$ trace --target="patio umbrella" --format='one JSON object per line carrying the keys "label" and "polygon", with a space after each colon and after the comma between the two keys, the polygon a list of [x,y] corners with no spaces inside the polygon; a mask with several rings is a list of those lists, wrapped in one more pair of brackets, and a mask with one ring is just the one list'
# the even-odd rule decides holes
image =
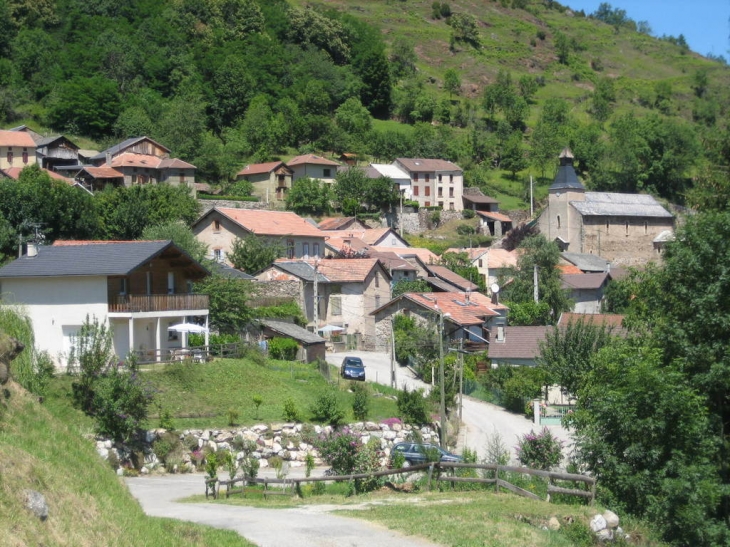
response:
{"label": "patio umbrella", "polygon": [[209,330],[205,327],[197,324],[189,323],[179,323],[181,324],[172,325],[167,329],[172,330],[179,333],[204,333]]}
{"label": "patio umbrella", "polygon": [[333,332],[339,332],[345,330],[343,327],[336,326],[334,325],[329,325],[329,324],[318,329],[318,332],[330,333]]}

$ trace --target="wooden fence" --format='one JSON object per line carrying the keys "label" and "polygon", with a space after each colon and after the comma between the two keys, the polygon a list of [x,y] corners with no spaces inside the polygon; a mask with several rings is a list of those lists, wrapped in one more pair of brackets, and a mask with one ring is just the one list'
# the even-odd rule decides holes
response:
{"label": "wooden fence", "polygon": [[[231,480],[222,480],[206,478],[206,497],[219,498],[220,488],[225,486],[225,498],[238,493],[245,495],[248,485],[264,485],[263,493],[265,498],[269,495],[298,495],[302,483],[348,481],[401,474],[419,471],[427,471],[428,477],[427,489],[431,490],[433,481],[450,483],[453,489],[455,483],[493,484],[497,493],[501,488],[522,496],[538,500],[543,499],[534,493],[516,486],[505,480],[507,473],[516,473],[542,477],[548,480],[546,501],[550,503],[552,494],[575,496],[587,499],[592,506],[595,502],[596,482],[594,478],[585,475],[546,471],[527,468],[489,464],[436,462],[415,465],[405,468],[383,470],[369,473],[334,476],[308,477],[279,479],[237,477]],[[455,476],[456,469],[471,469],[492,471],[495,477],[489,478]],[[553,481],[565,481],[583,483],[586,489],[568,488],[556,485]],[[275,486],[275,490],[270,490],[268,486]]]}

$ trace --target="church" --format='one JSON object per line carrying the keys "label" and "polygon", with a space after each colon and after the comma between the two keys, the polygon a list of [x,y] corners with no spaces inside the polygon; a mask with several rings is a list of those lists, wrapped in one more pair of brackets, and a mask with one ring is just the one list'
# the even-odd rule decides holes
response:
{"label": "church", "polygon": [[600,192],[588,192],[579,180],[573,166],[573,153],[567,148],[560,153],[560,165],[556,176],[549,190],[547,207],[538,218],[537,225],[541,233],[549,240],[557,242],[562,251],[599,255],[613,265],[632,266],[644,264],[657,258],[664,242],[673,238],[675,217],[650,195]]}

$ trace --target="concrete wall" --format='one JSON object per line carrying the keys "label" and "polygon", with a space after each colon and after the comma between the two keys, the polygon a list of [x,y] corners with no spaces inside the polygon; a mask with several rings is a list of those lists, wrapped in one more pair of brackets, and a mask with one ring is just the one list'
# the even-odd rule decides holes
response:
{"label": "concrete wall", "polygon": [[232,208],[254,210],[272,210],[276,208],[274,204],[268,204],[262,201],[260,202],[246,201],[224,200],[198,200],[201,214],[204,214],[215,207],[224,208]]}
{"label": "concrete wall", "polygon": [[101,322],[108,325],[107,282],[104,276],[93,277],[9,279],[1,280],[3,302],[10,304],[21,304],[28,314],[33,326],[37,348],[50,354],[57,366],[65,367],[72,338],[83,324],[87,316],[91,318],[95,317]]}
{"label": "concrete wall", "polygon": [[[36,154],[36,149],[32,147],[17,147],[19,146],[10,147],[2,146],[0,149],[0,169],[4,169],[12,167],[24,167],[28,165],[32,165],[37,163]],[[23,153],[27,153],[27,162],[23,162]],[[12,161],[8,162],[8,156],[10,152],[12,155]]]}

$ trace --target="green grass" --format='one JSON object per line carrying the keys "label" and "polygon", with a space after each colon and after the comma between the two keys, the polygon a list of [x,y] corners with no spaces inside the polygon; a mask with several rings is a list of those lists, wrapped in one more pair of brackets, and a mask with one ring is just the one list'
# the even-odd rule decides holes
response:
{"label": "green grass", "polygon": [[[259,364],[249,359],[217,359],[209,363],[201,364],[179,363],[143,368],[142,378],[150,383],[156,392],[147,426],[151,428],[159,427],[159,409],[170,412],[176,430],[229,427],[228,410],[239,413],[235,425],[241,426],[284,421],[283,406],[285,400],[291,398],[295,403],[302,420],[309,421],[311,417],[309,410],[318,396],[329,384],[319,371],[316,364],[306,364],[272,360],[258,360]],[[54,413],[83,431],[93,431],[93,422],[70,406],[71,377],[64,375],[54,379],[46,402]],[[369,420],[377,421],[398,415],[394,397],[396,391],[384,386],[368,383],[371,392]],[[350,382],[340,379],[335,368],[331,367],[330,376],[335,386],[339,387],[338,396],[340,406],[346,411],[346,421],[356,421],[352,414],[352,394],[347,391]],[[256,394],[264,400],[257,411],[253,399]]]}
{"label": "green grass", "polygon": [[[158,546],[249,546],[253,545],[234,532],[214,529],[167,519],[147,517],[122,482],[96,452],[92,438],[82,438],[76,429],[55,416],[22,388],[12,382],[7,385],[9,398],[0,395],[0,514],[0,536],[2,545],[135,546],[153,545]],[[24,489],[33,489],[44,495],[49,508],[49,517],[42,523],[24,507]]]}

